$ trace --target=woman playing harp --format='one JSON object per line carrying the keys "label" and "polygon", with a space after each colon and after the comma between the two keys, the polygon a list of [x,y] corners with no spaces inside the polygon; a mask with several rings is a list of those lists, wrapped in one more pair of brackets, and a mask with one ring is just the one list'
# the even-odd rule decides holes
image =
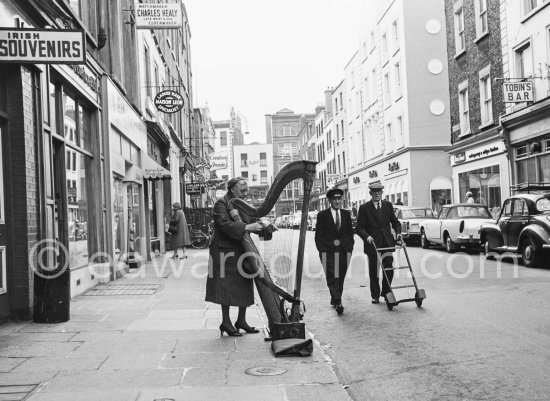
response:
{"label": "woman playing harp", "polygon": [[[210,256],[209,265],[209,271],[206,288],[206,301],[221,304],[222,316],[222,322],[219,327],[221,336],[225,332],[230,336],[241,336],[240,329],[248,333],[258,333],[259,331],[246,323],[246,308],[254,303],[253,280],[242,274],[242,268],[237,265],[244,251],[241,241],[245,233],[260,233],[263,226],[258,222],[251,223],[249,217],[245,214],[241,214],[242,221],[235,221],[230,217],[228,207],[229,201],[236,198],[243,199],[248,195],[248,185],[246,179],[239,177],[229,180],[227,186],[228,190],[225,196],[217,200],[213,208],[214,230],[209,251]],[[236,306],[240,309],[234,327],[231,321],[229,312],[230,306]]]}

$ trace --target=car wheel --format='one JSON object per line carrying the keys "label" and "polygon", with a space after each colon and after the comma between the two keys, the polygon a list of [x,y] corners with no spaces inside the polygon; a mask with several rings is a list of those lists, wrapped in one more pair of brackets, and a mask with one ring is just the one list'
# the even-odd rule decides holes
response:
{"label": "car wheel", "polygon": [[427,239],[424,230],[422,230],[421,233],[421,247],[424,249],[428,249],[430,245],[429,241]]}
{"label": "car wheel", "polygon": [[529,267],[535,267],[539,265],[541,257],[539,248],[534,240],[530,237],[526,237],[526,239],[522,241],[521,253],[522,259],[524,266]]}
{"label": "car wheel", "polygon": [[445,245],[447,253],[452,253],[456,250],[456,246],[449,235],[447,234],[445,237]]}
{"label": "car wheel", "polygon": [[495,260],[495,256],[490,247],[489,242],[490,241],[486,240],[483,246],[484,254],[486,260]]}

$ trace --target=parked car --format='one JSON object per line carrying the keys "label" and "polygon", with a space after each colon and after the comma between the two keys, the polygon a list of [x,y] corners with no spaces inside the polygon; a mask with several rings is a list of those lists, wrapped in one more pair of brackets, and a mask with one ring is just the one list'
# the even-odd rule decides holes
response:
{"label": "parked car", "polygon": [[309,212],[308,213],[308,222],[307,229],[313,231],[316,229],[317,216],[318,212],[319,211],[311,211]]}
{"label": "parked car", "polygon": [[524,266],[529,267],[541,266],[543,262],[544,251],[550,252],[550,193],[545,194],[517,194],[505,200],[499,216],[496,221],[483,224],[480,231],[484,252],[487,258],[492,258],[494,253],[509,252],[520,253]]}
{"label": "parked car", "polygon": [[302,212],[298,211],[291,215],[291,228],[295,229],[299,229],[301,224]]}
{"label": "parked car", "polygon": [[401,224],[401,232],[404,242],[409,243],[415,241],[420,242],[420,224],[423,220],[430,219],[434,219],[435,217],[432,210],[428,207],[417,207],[395,206],[394,211]]}
{"label": "parked car", "polygon": [[421,242],[422,248],[427,249],[432,243],[444,245],[447,251],[451,253],[461,246],[472,248],[480,245],[480,226],[484,223],[488,223],[494,221],[486,205],[461,203],[461,204],[444,205],[440,211],[436,219],[428,219],[420,221]]}

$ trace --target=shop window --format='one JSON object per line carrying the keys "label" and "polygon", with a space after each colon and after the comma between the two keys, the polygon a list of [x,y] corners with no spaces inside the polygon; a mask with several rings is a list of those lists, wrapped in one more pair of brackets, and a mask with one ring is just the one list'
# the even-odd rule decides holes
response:
{"label": "shop window", "polygon": [[88,201],[88,184],[86,171],[89,171],[91,159],[82,154],[78,155],[76,170],[70,174],[67,180],[68,225],[69,229],[69,244],[68,248],[69,254],[69,264],[72,268],[87,265],[90,253],[90,245],[88,239],[88,229],[89,219],[88,210],[89,206]]}
{"label": "shop window", "polygon": [[404,205],[404,206],[408,206],[408,193],[407,191],[403,191],[402,196],[402,201]]}
{"label": "shop window", "polygon": [[500,173],[500,169],[498,165],[494,165],[486,168],[472,170],[467,172],[459,173],[459,192],[460,202],[466,202],[467,198],[467,192],[472,192],[475,202],[481,204],[486,204],[494,217],[500,212],[501,200]]}

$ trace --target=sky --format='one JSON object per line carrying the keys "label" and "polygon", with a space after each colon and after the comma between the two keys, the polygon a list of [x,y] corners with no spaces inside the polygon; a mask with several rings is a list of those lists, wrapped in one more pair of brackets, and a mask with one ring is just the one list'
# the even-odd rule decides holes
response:
{"label": "sky", "polygon": [[187,11],[192,36],[190,45],[194,107],[204,107],[207,103],[213,120],[227,120],[232,106],[243,117],[243,127],[251,133],[245,137],[245,143],[265,142],[265,114],[274,114],[285,107],[298,114],[313,113],[316,106],[324,101],[323,91],[328,87],[336,87],[343,78],[345,66],[359,47],[361,34],[360,23],[365,13],[368,0],[183,0]]}

